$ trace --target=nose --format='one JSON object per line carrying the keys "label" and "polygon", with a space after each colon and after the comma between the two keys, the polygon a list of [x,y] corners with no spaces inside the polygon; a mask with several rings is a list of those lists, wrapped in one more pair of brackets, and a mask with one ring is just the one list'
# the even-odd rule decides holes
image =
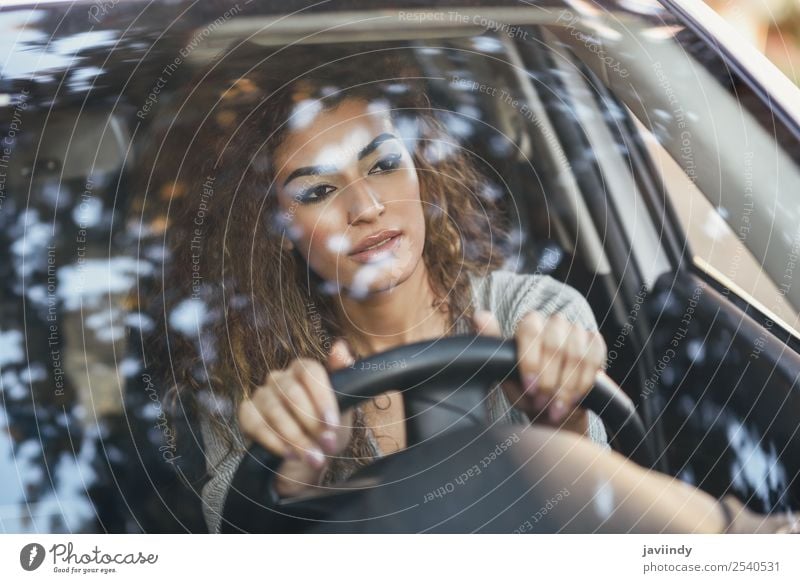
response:
{"label": "nose", "polygon": [[370,188],[367,181],[363,179],[358,179],[351,184],[348,189],[348,223],[353,226],[362,223],[373,222],[383,214],[385,210],[385,206],[381,203],[375,192]]}

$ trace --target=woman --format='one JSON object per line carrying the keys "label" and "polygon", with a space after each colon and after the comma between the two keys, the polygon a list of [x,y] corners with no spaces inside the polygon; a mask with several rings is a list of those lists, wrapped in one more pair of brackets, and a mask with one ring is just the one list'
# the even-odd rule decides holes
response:
{"label": "woman", "polygon": [[605,446],[605,431],[596,416],[576,408],[605,362],[605,347],[587,303],[576,291],[546,276],[517,274],[503,270],[505,241],[496,208],[470,158],[453,144],[426,98],[419,72],[397,51],[372,49],[326,54],[320,63],[317,49],[286,51],[237,75],[231,67],[251,62],[243,48],[226,54],[197,80],[183,109],[205,114],[188,147],[162,147],[158,166],[169,168],[150,184],[175,205],[168,216],[170,249],[163,293],[168,324],[191,302],[203,302],[197,338],[166,331],[178,398],[187,392],[198,399],[210,478],[202,492],[208,529],[217,532],[227,489],[246,448],[254,441],[285,459],[274,486],[285,497],[343,481],[372,460],[403,449],[406,444],[402,394],[394,391],[350,411],[339,411],[326,372],[350,365],[358,358],[417,341],[471,332],[516,338],[522,383],[509,382],[492,390],[487,405],[490,419],[501,424],[539,422],[566,429]]}

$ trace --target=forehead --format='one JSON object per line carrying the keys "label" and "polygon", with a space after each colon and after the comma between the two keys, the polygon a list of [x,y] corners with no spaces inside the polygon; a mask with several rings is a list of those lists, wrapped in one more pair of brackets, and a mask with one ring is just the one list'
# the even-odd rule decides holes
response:
{"label": "forehead", "polygon": [[290,129],[275,152],[275,156],[280,177],[300,166],[321,165],[340,165],[355,158],[360,150],[379,134],[394,131],[386,103],[370,102],[352,99],[343,101],[334,108],[322,111],[312,103],[298,103],[288,123]]}

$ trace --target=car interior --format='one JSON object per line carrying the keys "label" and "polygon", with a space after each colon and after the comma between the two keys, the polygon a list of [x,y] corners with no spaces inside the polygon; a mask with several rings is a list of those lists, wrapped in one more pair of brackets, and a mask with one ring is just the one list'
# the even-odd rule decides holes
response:
{"label": "car interior", "polygon": [[[653,467],[719,496],[733,492],[756,511],[800,510],[800,439],[796,421],[800,406],[800,338],[792,328],[728,289],[693,260],[658,165],[646,143],[643,128],[654,132],[673,159],[686,154],[680,133],[653,112],[675,110],[663,77],[651,64],[653,59],[691,76],[672,78],[673,98],[695,116],[688,121],[697,165],[692,179],[704,193],[724,191],[730,225],[740,225],[748,193],[741,178],[740,143],[772,155],[751,169],[759,190],[773,202],[748,216],[756,227],[745,245],[767,273],[777,280],[794,243],[768,234],[800,223],[791,197],[800,190],[800,149],[775,148],[774,121],[764,114],[765,103],[736,71],[729,71],[726,83],[714,78],[722,61],[689,32],[632,18],[608,34],[599,20],[567,21],[559,12],[532,8],[498,9],[497,20],[517,28],[491,32],[472,24],[414,23],[375,15],[332,14],[321,31],[319,19],[302,16],[229,21],[203,37],[176,78],[184,82],[230,44],[244,38],[265,53],[291,42],[342,43],[390,42],[410,49],[428,78],[430,98],[443,112],[443,123],[470,152],[498,196],[515,234],[508,269],[550,275],[578,289],[589,301],[610,350],[608,374],[619,384],[644,421],[646,445],[655,452]],[[130,290],[159,271],[163,227],[132,189],[132,171],[148,132],[158,128],[160,111],[170,111],[170,87],[144,123],[137,122],[135,104],[171,54],[168,46],[154,52],[142,73],[123,89],[109,81],[88,99],[76,78],[71,94],[28,117],[14,155],[24,160],[8,178],[9,191],[26,194],[5,202],[16,212],[0,214],[0,240],[11,252],[11,262],[0,262],[10,301],[3,301],[3,330],[26,330],[27,342],[48,343],[48,255],[31,256],[29,246],[50,239],[86,241],[78,256],[53,258],[60,282],[59,333],[63,347],[64,390],[53,394],[50,380],[40,372],[51,365],[30,353],[27,368],[4,367],[5,414],[19,444],[39,438],[32,428],[34,418],[49,432],[53,447],[29,453],[30,465],[58,466],[86,442],[84,461],[64,476],[85,476],[92,501],[80,501],[78,485],[31,484],[27,496],[43,501],[35,513],[12,520],[50,520],[50,529],[98,528],[112,532],[205,530],[198,502],[205,468],[201,441],[186,419],[187,440],[180,464],[158,463],[164,435],[153,429],[153,400],[146,384],[143,340],[154,322],[132,299]],[[48,489],[72,488],[71,514],[62,511]],[[472,80],[501,89],[508,99],[470,89]],[[615,75],[601,55],[615,59],[630,75]],[[24,403],[28,383],[40,405],[35,411]],[[786,299],[800,308],[800,286],[791,287]],[[741,111],[733,93],[752,107]],[[724,123],[725,118],[747,118],[740,124]],[[97,510],[99,525],[85,526]],[[670,351],[680,329],[680,348]]]}

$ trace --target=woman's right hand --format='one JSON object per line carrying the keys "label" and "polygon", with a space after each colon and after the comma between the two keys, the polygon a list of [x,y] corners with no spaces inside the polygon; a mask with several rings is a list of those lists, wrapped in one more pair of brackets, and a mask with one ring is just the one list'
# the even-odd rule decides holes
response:
{"label": "woman's right hand", "polygon": [[[332,455],[342,452],[350,441],[353,417],[352,409],[341,415],[325,366],[312,359],[298,358],[286,369],[271,372],[263,385],[255,389],[251,396],[243,401],[238,410],[239,427],[244,437],[258,443],[269,451],[287,460],[280,472],[279,481],[314,485],[327,464],[325,454]],[[328,370],[333,371],[353,364],[354,360],[346,342],[340,339],[333,346],[327,362]],[[283,490],[292,490],[284,484]]]}

